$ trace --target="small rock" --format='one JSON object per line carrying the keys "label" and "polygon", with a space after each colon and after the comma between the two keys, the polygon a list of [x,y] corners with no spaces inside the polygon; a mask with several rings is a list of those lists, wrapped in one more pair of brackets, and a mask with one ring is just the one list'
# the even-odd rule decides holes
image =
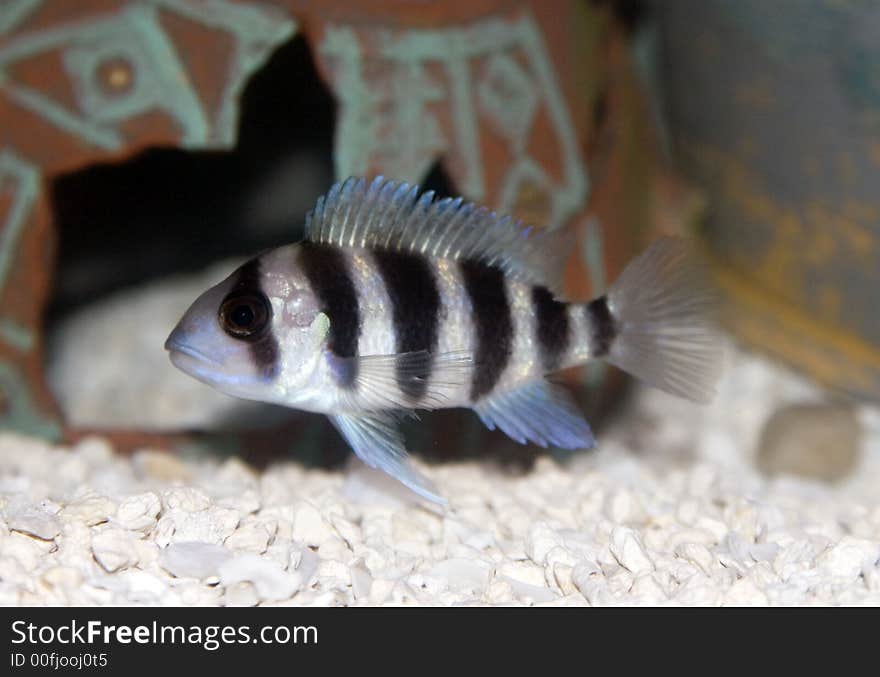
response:
{"label": "small rock", "polygon": [[326,540],[336,536],[335,532],[332,527],[322,516],[319,510],[309,503],[304,502],[299,505],[295,514],[292,535],[293,540],[308,546],[319,546]]}
{"label": "small rock", "polygon": [[247,515],[252,514],[258,511],[261,505],[261,498],[257,491],[249,488],[233,495],[225,496],[217,500],[217,504],[221,506],[237,510],[240,514]]}
{"label": "small rock", "polygon": [[88,436],[76,444],[74,448],[75,452],[92,465],[97,467],[107,464],[113,457],[114,452],[113,448],[107,439],[95,436]]}
{"label": "small rock", "polygon": [[758,468],[768,475],[789,474],[829,481],[839,480],[849,475],[858,462],[861,431],[859,419],[852,407],[836,404],[802,404],[785,407],[779,410],[767,421],[762,432],[757,459]]}
{"label": "small rock", "polygon": [[145,603],[154,603],[166,593],[166,583],[153,574],[137,569],[132,569],[117,574],[124,584],[126,594],[135,601],[141,601]]}
{"label": "small rock", "polygon": [[202,580],[214,576],[219,576],[219,566],[232,557],[233,553],[226,547],[210,543],[198,542],[181,542],[173,543],[161,551],[159,562],[162,567],[174,576],[180,578],[190,577]]}
{"label": "small rock", "polygon": [[222,544],[235,530],[239,523],[239,517],[237,511],[225,508],[213,507],[209,509],[192,512],[176,509],[166,511],[160,519],[157,525],[156,541],[160,546],[164,546],[171,542],[185,542],[192,541]]}
{"label": "small rock", "polygon": [[149,531],[156,523],[156,519],[161,509],[161,503],[159,497],[153,492],[147,492],[125,498],[118,506],[113,522],[124,528],[135,531]]}
{"label": "small rock", "polygon": [[251,607],[255,606],[260,602],[260,598],[254,585],[248,581],[241,581],[227,586],[225,593],[225,604],[231,607]]}
{"label": "small rock", "polygon": [[61,529],[57,520],[52,516],[41,511],[31,510],[21,511],[7,517],[8,528],[13,531],[17,531],[40,539],[50,541],[60,534]]}
{"label": "small rock", "polygon": [[586,563],[575,567],[572,573],[572,581],[577,589],[592,606],[606,606],[614,604],[615,600],[608,588],[608,582],[597,568],[591,563]]}
{"label": "small rock", "polygon": [[690,543],[681,543],[677,546],[675,551],[677,555],[699,567],[706,575],[711,575],[711,570],[716,560],[705,546],[701,544],[692,542]]}
{"label": "small rock", "polygon": [[63,588],[75,588],[81,584],[83,580],[82,574],[78,569],[67,566],[56,566],[47,570],[42,577],[45,582],[51,586]]}
{"label": "small rock", "polygon": [[635,531],[626,527],[615,527],[612,532],[611,537],[610,549],[616,560],[626,569],[636,575],[649,572],[654,569],[653,563],[645,551],[640,539]]}
{"label": "small rock", "polygon": [[719,543],[723,541],[729,532],[729,528],[727,524],[719,520],[708,517],[701,517],[696,522],[694,526],[711,534],[715,543]]}
{"label": "small rock", "polygon": [[251,521],[240,525],[225,541],[226,546],[234,550],[242,550],[260,554],[265,552],[271,539],[275,532],[274,526],[262,521]]}
{"label": "small rock", "polygon": [[832,582],[839,583],[852,582],[866,571],[874,568],[880,560],[880,543],[857,538],[848,535],[843,537],[834,545],[819,556],[816,561],[817,565],[832,578]]}
{"label": "small rock", "polygon": [[619,489],[610,494],[606,500],[604,511],[607,518],[611,521],[617,524],[623,524],[636,522],[641,520],[644,516],[643,509],[632,492],[624,489]]}
{"label": "small rock", "polygon": [[302,578],[297,572],[291,573],[282,570],[277,564],[272,561],[250,553],[244,553],[236,556],[221,563],[219,567],[220,583],[226,587],[243,582],[248,582],[252,583],[260,599],[274,601],[289,599],[302,587]]}
{"label": "small rock", "polygon": [[333,560],[320,559],[314,578],[313,588],[318,591],[333,591],[341,593],[348,593],[352,583],[350,568],[344,562]]}
{"label": "small rock", "polygon": [[630,593],[636,597],[643,604],[659,604],[666,601],[668,598],[663,588],[656,579],[656,574],[651,573],[647,573],[636,577],[630,589]]}
{"label": "small rock", "polygon": [[618,599],[622,599],[628,596],[634,583],[635,577],[630,571],[622,567],[618,567],[614,572],[607,575],[608,590],[612,596]]}
{"label": "small rock", "polygon": [[478,560],[459,558],[450,558],[434,564],[428,572],[429,576],[445,580],[449,588],[456,591],[481,594],[488,584],[491,567],[488,563]]}
{"label": "small rock", "polygon": [[546,583],[544,568],[528,561],[514,562],[504,562],[496,568],[496,574],[503,577],[535,587],[544,587]]}
{"label": "small rock", "polygon": [[61,516],[79,521],[89,526],[93,526],[107,521],[116,511],[117,507],[115,502],[108,497],[96,495],[90,495],[71,502],[64,506],[59,513]]}
{"label": "small rock", "polygon": [[544,586],[539,586],[533,585],[507,577],[503,578],[510,586],[515,595],[522,601],[528,604],[537,604],[550,602],[557,599],[557,595],[551,590]]}
{"label": "small rock", "polygon": [[767,605],[769,601],[766,594],[761,590],[748,578],[742,578],[733,584],[727,592],[723,600],[725,604],[734,606],[755,605]]}
{"label": "small rock", "polygon": [[191,477],[191,470],[186,464],[168,452],[149,450],[140,450],[133,455],[132,464],[137,475],[142,478],[168,482],[175,481],[188,481]]}
{"label": "small rock", "polygon": [[552,567],[553,580],[563,594],[567,596],[576,593],[577,590],[572,579],[573,567],[562,563],[555,563]]}
{"label": "small rock", "polygon": [[95,559],[106,572],[111,573],[133,565],[137,563],[137,553],[131,541],[131,537],[125,530],[110,528],[95,534],[92,538],[92,551]]}
{"label": "small rock", "polygon": [[326,540],[317,548],[317,554],[324,559],[331,559],[341,561],[348,561],[353,554],[346,541],[334,535],[333,537]]}
{"label": "small rock", "polygon": [[207,509],[211,503],[210,497],[203,491],[194,487],[176,487],[166,490],[162,494],[162,502],[167,509],[172,510],[176,509],[185,511],[194,512]]}
{"label": "small rock", "polygon": [[362,559],[359,559],[349,567],[352,590],[355,600],[367,599],[370,596],[373,580]]}
{"label": "small rock", "polygon": [[362,542],[362,536],[361,529],[355,524],[341,516],[336,514],[330,514],[330,523],[340,536],[345,541],[349,548],[353,548],[357,544]]}
{"label": "small rock", "polygon": [[528,557],[537,564],[542,565],[546,564],[546,558],[549,552],[558,547],[562,546],[563,541],[557,532],[544,522],[536,522],[529,531],[525,544],[525,550]]}
{"label": "small rock", "polygon": [[482,597],[488,604],[509,604],[514,600],[515,594],[513,588],[508,579],[501,578],[496,578],[489,586]]}
{"label": "small rock", "polygon": [[[45,558],[47,545],[51,547],[52,543],[36,539],[20,533],[14,532],[2,541],[2,549],[0,549],[0,555],[12,558],[18,562],[24,571],[34,571]],[[0,572],[0,580],[9,577]]]}
{"label": "small rock", "polygon": [[290,556],[291,565],[301,577],[304,584],[308,584],[317,571],[321,559],[309,547],[296,550],[291,549],[291,558]]}

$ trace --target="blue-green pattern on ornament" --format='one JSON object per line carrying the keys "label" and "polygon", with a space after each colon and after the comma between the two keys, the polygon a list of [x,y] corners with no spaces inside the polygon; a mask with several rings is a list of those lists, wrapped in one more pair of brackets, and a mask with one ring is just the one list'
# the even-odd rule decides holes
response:
{"label": "blue-green pattern on ornament", "polygon": [[[128,3],[122,10],[79,22],[72,22],[33,32],[24,31],[12,37],[0,51],[0,91],[22,106],[59,128],[99,148],[111,151],[120,150],[126,146],[120,123],[150,110],[166,111],[181,129],[181,145],[190,148],[228,148],[235,143],[239,96],[249,76],[263,64],[272,50],[295,34],[297,26],[294,20],[273,7],[228,2],[224,0],[194,3],[183,0],[146,0]],[[206,26],[231,33],[235,40],[234,52],[219,108],[212,111],[205,110],[170,37],[161,26],[159,11],[173,12]],[[53,99],[45,93],[16,81],[10,76],[10,66],[42,54],[60,51],[78,105],[73,109]],[[130,86],[121,91],[106,91],[97,75],[99,65],[114,59],[125,63],[132,74]]]}

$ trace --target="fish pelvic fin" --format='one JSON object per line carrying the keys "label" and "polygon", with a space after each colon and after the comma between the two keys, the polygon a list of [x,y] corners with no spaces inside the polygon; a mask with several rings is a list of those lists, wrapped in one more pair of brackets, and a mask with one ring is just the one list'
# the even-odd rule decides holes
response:
{"label": "fish pelvic fin", "polygon": [[456,260],[475,260],[500,268],[512,278],[544,286],[556,293],[561,293],[565,261],[571,249],[571,235],[530,226],[459,198],[434,199],[434,191],[420,193],[419,186],[378,176],[370,182],[362,178],[351,177],[333,185],[326,195],[319,198],[313,210],[306,216],[305,239],[311,242],[353,248],[377,248]]}
{"label": "fish pelvic fin", "polygon": [[552,446],[567,449],[594,448],[595,442],[591,429],[568,393],[560,386],[541,380],[502,393],[494,394],[472,407],[486,427],[492,430],[498,428],[515,441],[524,444],[531,442],[544,447]]}
{"label": "fish pelvic fin", "polygon": [[383,471],[422,497],[432,502],[442,505],[447,503],[430,480],[415,469],[411,464],[405,448],[403,436],[398,427],[396,417],[391,412],[375,412],[367,414],[338,414],[327,416],[359,458],[369,467]]}
{"label": "fish pelvic fin", "polygon": [[665,237],[658,240],[628,265],[608,291],[607,295],[588,304],[587,311],[590,317],[592,353],[650,385],[672,394],[704,404],[712,400],[722,367],[723,344],[714,322],[716,296],[705,268],[683,238]]}

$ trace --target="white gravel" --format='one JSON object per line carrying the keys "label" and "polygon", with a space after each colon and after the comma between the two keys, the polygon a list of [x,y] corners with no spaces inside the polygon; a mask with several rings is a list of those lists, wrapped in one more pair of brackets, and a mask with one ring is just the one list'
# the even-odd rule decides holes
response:
{"label": "white gravel", "polygon": [[762,425],[781,404],[823,402],[822,393],[776,365],[744,354],[734,355],[715,405],[703,409],[656,392],[640,391],[634,403],[600,437],[601,450],[560,463],[548,455],[525,473],[491,463],[448,463],[424,467],[451,502],[447,512],[420,503],[398,485],[352,461],[343,472],[307,470],[291,459],[259,473],[236,459],[186,461],[145,449],[130,457],[119,456],[100,438],[65,449],[11,434],[0,434],[0,604],[320,605],[361,605],[858,604],[880,604],[880,413],[865,406],[855,411],[863,430],[855,468],[834,484],[782,475],[772,479],[758,473],[756,459]]}

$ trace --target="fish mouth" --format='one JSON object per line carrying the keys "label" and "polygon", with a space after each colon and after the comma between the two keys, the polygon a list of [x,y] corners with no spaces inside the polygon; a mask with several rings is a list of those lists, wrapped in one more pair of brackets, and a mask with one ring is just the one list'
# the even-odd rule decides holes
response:
{"label": "fish mouth", "polygon": [[186,342],[184,333],[180,328],[176,328],[169,336],[164,345],[164,349],[170,353],[170,358],[173,364],[187,372],[186,365],[191,364],[195,361],[195,364],[206,365],[222,366],[220,362],[214,358],[194,348]]}
{"label": "fish mouth", "polygon": [[184,344],[174,343],[167,341],[164,348],[169,352],[173,363],[176,356],[185,356],[201,362],[221,366],[220,362],[191,347]]}
{"label": "fish mouth", "polygon": [[164,348],[168,351],[171,363],[179,370],[201,382],[228,394],[245,397],[237,392],[248,386],[258,382],[250,376],[230,373],[223,362],[191,346],[187,341],[187,333],[178,327],[173,331],[164,344]]}
{"label": "fish mouth", "polygon": [[184,373],[209,386],[216,387],[223,381],[217,368],[220,363],[195,349],[184,344],[167,341],[164,348],[169,351],[169,357],[172,365]]}

